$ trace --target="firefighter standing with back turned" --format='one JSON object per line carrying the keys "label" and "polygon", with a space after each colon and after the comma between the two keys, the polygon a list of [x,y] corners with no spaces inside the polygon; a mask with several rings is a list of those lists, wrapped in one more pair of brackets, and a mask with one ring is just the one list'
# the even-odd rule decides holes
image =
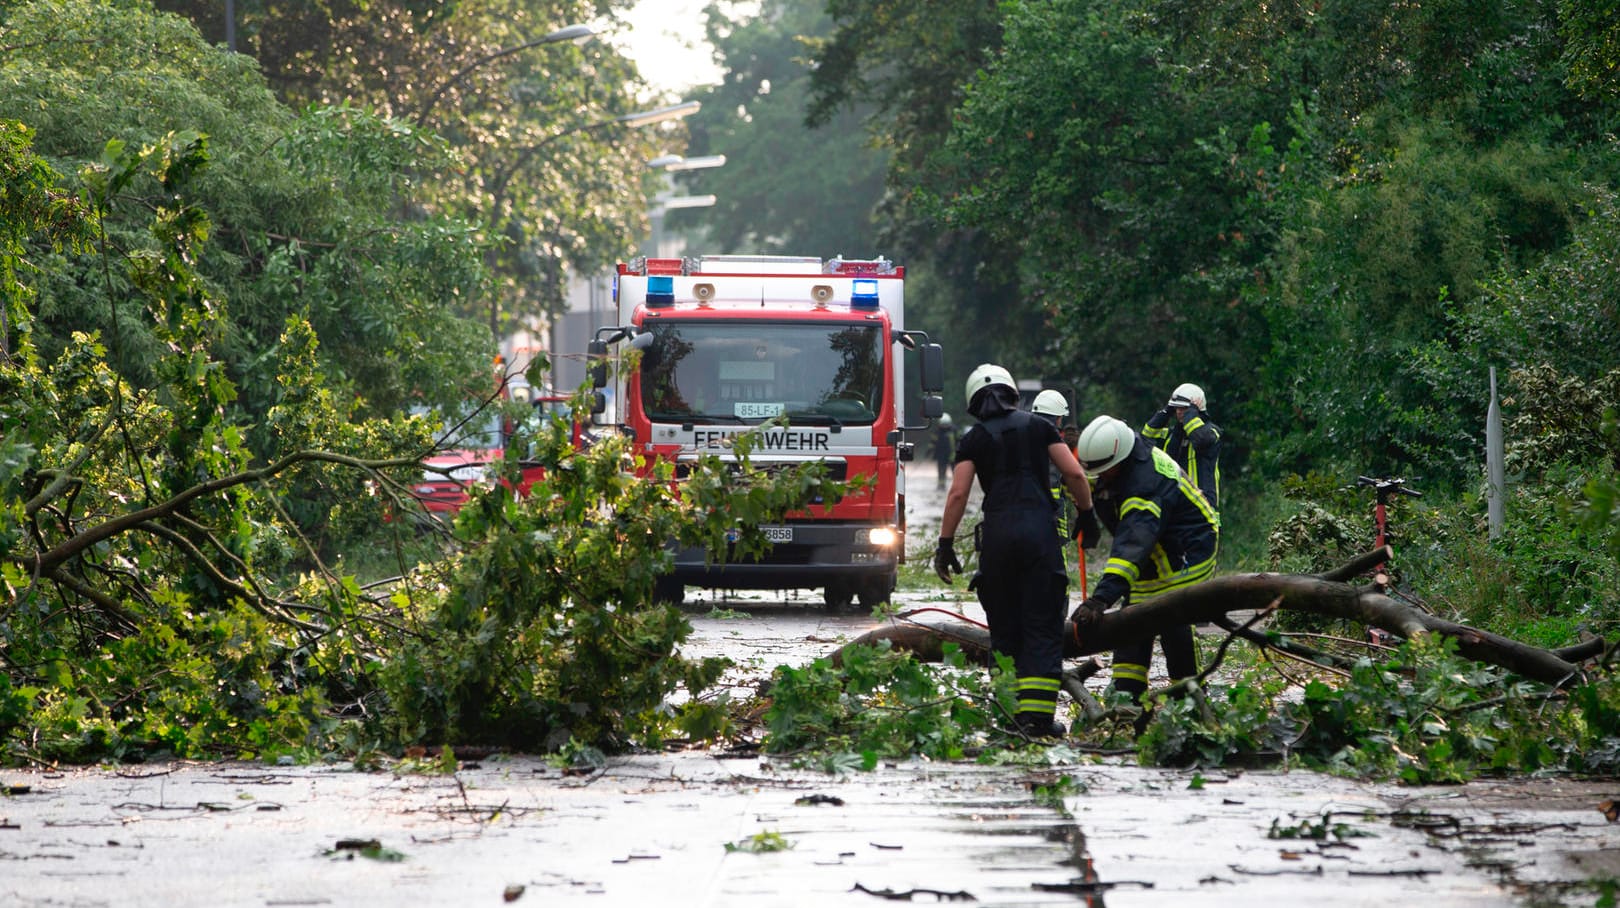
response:
{"label": "firefighter standing with back turned", "polygon": [[1058,736],[1066,730],[1054,720],[1062,666],[1066,576],[1057,525],[1057,512],[1048,485],[1048,464],[1058,467],[1064,486],[1080,511],[1092,509],[1090,490],[1079,464],[1051,423],[1019,409],[1019,396],[1011,374],[999,365],[982,364],[971,373],[964,388],[970,414],[978,421],[959,442],[934,559],[936,574],[947,583],[963,569],[954,551],[954,535],[964,514],[972,484],[977,475],[983,494],[983,516],[978,533],[979,571],[974,585],[989,622],[992,650],[1013,658],[1019,707],[1014,721],[1025,735]]}
{"label": "firefighter standing with back turned", "polygon": [[[1078,447],[1079,459],[1093,485],[1097,516],[1113,537],[1106,568],[1094,591],[1070,616],[1080,637],[1108,609],[1116,605],[1137,607],[1158,596],[1202,582],[1212,576],[1218,544],[1219,518],[1210,503],[1169,455],[1140,436],[1124,422],[1111,416],[1098,416],[1082,431]],[[1138,698],[1146,690],[1152,638],[1114,650],[1111,688]],[[1191,625],[1181,624],[1160,634],[1170,677],[1179,680],[1197,673]]]}

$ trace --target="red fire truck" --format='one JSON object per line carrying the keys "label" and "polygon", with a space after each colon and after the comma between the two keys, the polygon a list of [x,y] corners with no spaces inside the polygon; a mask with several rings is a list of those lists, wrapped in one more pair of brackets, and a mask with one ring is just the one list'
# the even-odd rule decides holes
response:
{"label": "red fire truck", "polygon": [[[820,460],[833,480],[867,479],[867,485],[831,505],[822,504],[763,530],[773,546],[759,559],[731,560],[695,548],[674,551],[674,571],[660,583],[659,598],[679,602],[686,586],[732,589],[822,589],[829,608],[886,603],[905,555],[905,466],[914,452],[904,433],[929,427],[906,424],[906,352],[917,353],[921,416],[927,420],[942,413],[943,351],[923,333],[904,327],[903,269],[883,259],[857,261],[781,256],[705,256],[681,259],[641,258],[618,266],[615,288],[618,324],[599,328],[589,351],[597,363],[620,357],[627,346],[642,352],[636,370],[612,369],[621,430],[631,434],[636,449],[649,460],[674,461],[676,477],[703,453],[731,460],[731,437],[755,429],[759,435],[750,459],[757,469]],[[608,369],[594,369],[599,388],[606,385]]]}

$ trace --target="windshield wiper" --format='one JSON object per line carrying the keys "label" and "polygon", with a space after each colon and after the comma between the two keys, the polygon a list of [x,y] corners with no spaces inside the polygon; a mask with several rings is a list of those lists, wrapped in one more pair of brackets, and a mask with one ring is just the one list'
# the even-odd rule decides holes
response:
{"label": "windshield wiper", "polygon": [[806,411],[791,411],[787,415],[791,424],[814,425],[828,425],[833,432],[841,432],[844,425],[843,421],[831,414],[818,410],[810,410]]}
{"label": "windshield wiper", "polygon": [[742,417],[720,414],[667,414],[660,416],[656,415],[652,418],[658,419],[679,420],[684,428],[696,425],[731,424],[742,425],[747,423]]}

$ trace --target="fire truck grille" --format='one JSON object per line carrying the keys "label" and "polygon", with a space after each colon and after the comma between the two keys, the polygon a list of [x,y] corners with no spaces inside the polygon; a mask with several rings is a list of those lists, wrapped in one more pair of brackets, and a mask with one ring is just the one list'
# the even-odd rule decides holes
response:
{"label": "fire truck grille", "polygon": [[[773,476],[793,470],[799,464],[793,463],[753,463],[754,472]],[[841,461],[825,461],[824,465],[826,469],[826,478],[835,481],[844,481],[847,476],[847,464]],[[690,475],[693,463],[684,461],[676,464],[675,473],[676,480],[684,480]],[[738,466],[732,463],[731,468],[733,473],[738,472]]]}

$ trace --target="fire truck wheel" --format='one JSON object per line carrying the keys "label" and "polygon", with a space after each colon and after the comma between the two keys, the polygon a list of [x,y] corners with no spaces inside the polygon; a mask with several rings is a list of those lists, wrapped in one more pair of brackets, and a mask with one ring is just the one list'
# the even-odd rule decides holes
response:
{"label": "fire truck wheel", "polygon": [[837,611],[848,609],[853,603],[855,596],[854,591],[847,587],[839,585],[829,585],[824,590],[824,601],[829,611]]}
{"label": "fire truck wheel", "polygon": [[860,603],[863,608],[869,609],[889,603],[894,584],[893,578],[884,578],[880,580],[869,582],[863,585],[858,594]]}
{"label": "fire truck wheel", "polygon": [[655,582],[654,595],[655,603],[663,604],[680,605],[684,599],[684,586],[673,577],[659,577]]}

